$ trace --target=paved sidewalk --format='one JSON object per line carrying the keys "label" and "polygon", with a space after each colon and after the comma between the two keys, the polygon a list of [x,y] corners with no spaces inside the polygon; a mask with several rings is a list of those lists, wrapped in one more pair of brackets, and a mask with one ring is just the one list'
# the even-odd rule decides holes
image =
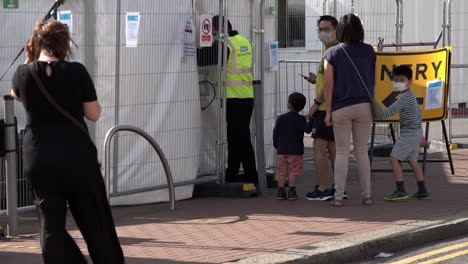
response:
{"label": "paved sidewalk", "polygon": [[[311,162],[307,162],[305,175],[300,179],[298,190],[301,199],[295,202],[273,200],[275,190],[271,189],[268,197],[244,199],[212,198],[194,199],[178,202],[176,211],[172,212],[168,210],[168,204],[162,204],[113,208],[119,235],[127,260],[127,264],[162,263],[172,264],[199,263],[217,263],[230,262],[250,257],[280,252],[284,254],[297,254],[296,248],[310,249],[317,243],[359,235],[381,230],[398,230],[403,226],[467,211],[468,189],[468,150],[455,150],[453,154],[455,161],[456,175],[451,176],[448,164],[434,163],[428,165],[427,185],[433,197],[432,201],[383,202],[383,196],[393,191],[394,185],[391,173],[373,173],[373,191],[376,205],[369,207],[360,206],[359,182],[353,162],[348,181],[348,193],[350,197],[343,208],[331,208],[328,202],[307,201],[303,198],[305,193],[310,190],[315,182],[315,175]],[[9,240],[0,240],[0,259],[2,264],[41,263],[40,248],[36,215],[34,213],[23,216],[21,228],[23,234],[17,238]],[[70,217],[68,223],[70,233],[85,251],[86,246]],[[416,185],[413,176],[408,174],[406,185],[408,192],[415,192]],[[379,159],[378,167],[389,168],[385,160]],[[430,158],[440,158],[441,154],[431,154]]]}

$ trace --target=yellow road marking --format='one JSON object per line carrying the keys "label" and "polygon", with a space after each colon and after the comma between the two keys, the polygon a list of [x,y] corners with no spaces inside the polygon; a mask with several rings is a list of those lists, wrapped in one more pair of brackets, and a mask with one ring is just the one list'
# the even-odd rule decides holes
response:
{"label": "yellow road marking", "polygon": [[0,247],[6,247],[17,248],[21,248],[36,249],[40,249],[40,247],[32,246],[20,246],[8,245],[2,244],[4,245],[0,245]]}
{"label": "yellow road marking", "polygon": [[432,264],[447,260],[451,259],[464,255],[468,254],[468,250],[465,250],[457,252],[447,255],[435,259],[429,260],[418,264]]}
{"label": "yellow road marking", "polygon": [[468,246],[468,241],[467,243],[463,243],[454,245],[436,250],[428,252],[398,261],[394,262],[390,263],[392,264],[407,264],[439,254],[444,253],[458,249],[463,248]]}
{"label": "yellow road marking", "polygon": [[[3,247],[18,248],[35,249],[40,249],[40,247],[34,246],[20,246],[0,244],[0,248]],[[80,248],[80,249],[83,253],[87,253],[88,252],[87,249],[84,248]]]}

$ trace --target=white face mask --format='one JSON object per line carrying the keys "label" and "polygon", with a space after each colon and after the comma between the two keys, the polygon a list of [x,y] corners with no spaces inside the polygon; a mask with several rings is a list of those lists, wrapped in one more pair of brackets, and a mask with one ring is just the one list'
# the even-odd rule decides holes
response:
{"label": "white face mask", "polygon": [[396,89],[396,90],[401,92],[407,89],[407,83],[403,82],[394,82],[393,85],[394,89]]}
{"label": "white face mask", "polygon": [[318,37],[321,42],[326,45],[330,44],[334,39],[333,37],[334,31],[324,32],[323,31],[318,33]]}

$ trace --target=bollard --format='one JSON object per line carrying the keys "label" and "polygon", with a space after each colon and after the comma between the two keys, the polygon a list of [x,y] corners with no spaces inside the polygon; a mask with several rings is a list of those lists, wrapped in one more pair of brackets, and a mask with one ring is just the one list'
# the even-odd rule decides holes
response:
{"label": "bollard", "polygon": [[254,110],[255,130],[256,136],[255,134],[256,152],[256,156],[258,175],[258,188],[257,192],[261,195],[265,194],[266,186],[266,176],[265,165],[264,142],[264,122],[263,99],[263,86],[261,80],[255,80],[253,83],[255,96],[254,97]]}
{"label": "bollard", "polygon": [[18,217],[17,208],[18,204],[17,181],[17,168],[16,129],[16,122],[14,114],[14,98],[9,95],[4,96],[5,136],[5,143],[6,175],[6,184],[7,208],[8,222],[6,236],[16,236],[18,231]]}

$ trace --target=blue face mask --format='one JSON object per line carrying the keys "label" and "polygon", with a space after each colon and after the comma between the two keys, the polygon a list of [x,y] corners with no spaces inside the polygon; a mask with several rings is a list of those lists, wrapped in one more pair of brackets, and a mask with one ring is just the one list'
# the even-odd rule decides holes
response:
{"label": "blue face mask", "polygon": [[213,41],[219,41],[220,39],[220,37],[218,36],[213,36]]}

